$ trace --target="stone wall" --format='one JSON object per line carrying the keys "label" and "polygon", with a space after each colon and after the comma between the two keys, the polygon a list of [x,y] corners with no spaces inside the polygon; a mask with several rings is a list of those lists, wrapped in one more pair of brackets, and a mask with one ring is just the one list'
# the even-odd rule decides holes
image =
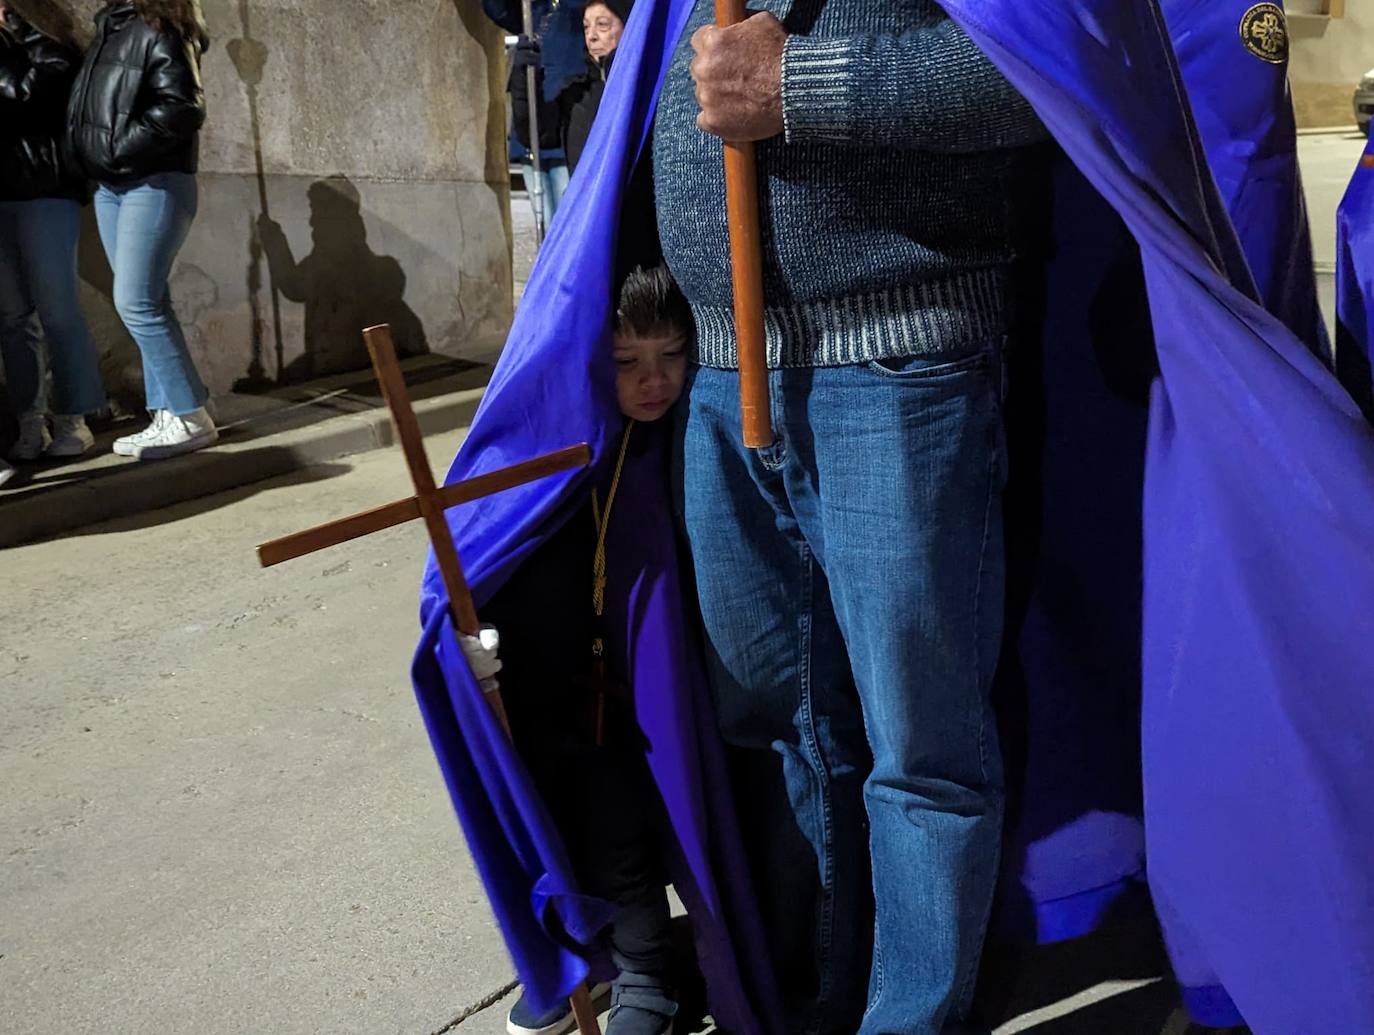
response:
{"label": "stone wall", "polygon": [[1330,18],[1317,13],[1324,7],[1320,0],[1288,0],[1289,21],[1292,44],[1290,55],[1290,78],[1299,125],[1306,127],[1348,126],[1354,130],[1353,95],[1357,84],[1364,73],[1374,66],[1374,0],[1345,0],[1344,17]]}
{"label": "stone wall", "polygon": [[[504,128],[504,66],[500,34],[482,15],[478,0],[203,0],[213,44],[202,63],[210,117],[203,135],[199,215],[172,274],[172,293],[203,375],[215,393],[268,386],[367,366],[360,330],[367,324],[391,322],[402,354],[431,351],[488,359],[499,346],[511,319],[511,237]],[[137,354],[110,305],[111,276],[88,216],[81,261],[87,310],[106,355],[107,378],[122,402],[136,406],[141,384]]]}

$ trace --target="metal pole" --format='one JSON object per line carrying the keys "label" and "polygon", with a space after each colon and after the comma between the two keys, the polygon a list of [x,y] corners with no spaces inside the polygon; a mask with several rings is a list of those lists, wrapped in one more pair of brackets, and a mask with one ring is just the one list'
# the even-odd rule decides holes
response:
{"label": "metal pole", "polygon": [[[534,183],[526,185],[535,213],[537,243],[542,244],[546,230],[544,201],[545,197],[542,162],[539,143],[540,138],[538,113],[539,105],[537,69],[532,65],[526,67],[527,85],[530,150],[534,172]],[[536,40],[531,0],[522,0],[523,31],[526,38],[532,41]]]}
{"label": "metal pole", "polygon": [[[258,92],[268,54],[266,46],[253,38],[250,27],[248,0],[239,0],[239,13],[243,31],[243,38],[229,42],[229,55],[246,89],[250,118],[250,133],[253,147],[261,217],[271,219],[266,184]],[[248,273],[249,302],[253,320],[252,339],[253,353],[246,382],[259,385],[269,383],[265,372],[262,317],[259,293],[261,287],[263,250],[260,234],[255,227],[250,239],[250,259]],[[276,360],[275,377],[280,380],[284,366],[284,346],[279,292],[269,272],[271,308]]]}

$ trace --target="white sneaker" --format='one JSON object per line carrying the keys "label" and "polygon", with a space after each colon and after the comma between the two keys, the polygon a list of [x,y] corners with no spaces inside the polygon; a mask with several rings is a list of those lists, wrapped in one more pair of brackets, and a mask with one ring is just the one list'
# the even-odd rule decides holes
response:
{"label": "white sneaker", "polygon": [[45,415],[41,413],[31,412],[23,415],[20,419],[20,433],[18,439],[9,452],[9,460],[24,462],[39,460],[51,440]]}
{"label": "white sneaker", "polygon": [[114,441],[112,448],[113,453],[120,456],[131,457],[137,456],[138,450],[145,442],[151,440],[160,430],[167,415],[166,411],[156,410],[151,412],[151,423],[141,431],[118,438]]}
{"label": "white sneaker", "polygon": [[2,486],[13,478],[16,473],[15,469],[4,460],[0,460],[0,486]]}
{"label": "white sneaker", "polygon": [[53,419],[52,440],[44,454],[49,457],[60,458],[81,456],[94,446],[94,436],[88,427],[84,415],[56,415]]}
{"label": "white sneaker", "polygon": [[157,432],[139,445],[134,455],[139,460],[160,460],[202,449],[215,443],[219,439],[218,431],[207,410],[203,407],[189,414],[177,415],[164,410],[163,420]]}

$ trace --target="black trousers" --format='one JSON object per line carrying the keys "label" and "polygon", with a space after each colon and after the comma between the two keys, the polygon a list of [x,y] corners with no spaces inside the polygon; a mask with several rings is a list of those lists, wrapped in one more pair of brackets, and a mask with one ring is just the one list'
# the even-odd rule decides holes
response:
{"label": "black trousers", "polygon": [[554,689],[555,700],[544,694],[506,698],[516,744],[560,832],[578,880],[584,891],[619,907],[607,934],[613,961],[622,973],[666,977],[671,955],[671,933],[662,845],[667,829],[664,806],[644,758],[638,731],[628,717],[609,714],[602,746],[595,744],[594,724],[587,718],[595,699],[585,686],[562,685]]}
{"label": "black trousers", "polygon": [[595,732],[596,693],[589,682],[596,625],[591,606],[591,560],[595,547],[595,526],[589,506],[553,534],[514,574],[482,611],[482,618],[500,630],[503,669],[499,677],[514,740],[563,838],[580,885],[586,892],[620,907],[608,933],[613,960],[622,972],[650,976],[667,974],[670,952],[670,927],[662,846],[668,830],[663,803],[645,761],[641,734],[626,703],[608,700],[600,745]]}

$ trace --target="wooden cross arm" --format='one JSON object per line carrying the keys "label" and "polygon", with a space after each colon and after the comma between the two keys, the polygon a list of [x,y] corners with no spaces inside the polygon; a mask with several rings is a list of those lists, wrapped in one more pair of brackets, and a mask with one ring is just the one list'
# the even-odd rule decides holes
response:
{"label": "wooden cross arm", "polygon": [[[404,499],[264,543],[257,550],[261,567],[269,567],[420,518],[421,512],[418,497]],[[442,508],[446,509],[569,470],[589,466],[591,458],[590,447],[584,443],[548,454],[502,470],[437,489],[436,496]]]}

